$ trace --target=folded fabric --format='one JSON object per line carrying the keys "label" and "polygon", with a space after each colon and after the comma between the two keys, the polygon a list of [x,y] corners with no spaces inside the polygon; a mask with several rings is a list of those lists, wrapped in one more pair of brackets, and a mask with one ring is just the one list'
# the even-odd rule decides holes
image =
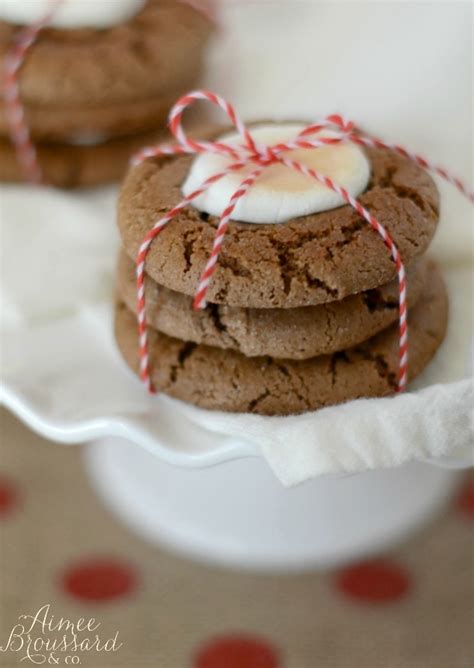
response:
{"label": "folded fabric", "polygon": [[185,408],[185,412],[201,426],[260,445],[262,453],[276,475],[284,485],[290,486],[321,474],[347,474],[372,469],[396,466],[415,459],[447,457],[474,462],[473,428],[474,389],[472,379],[466,379],[453,383],[433,385],[419,391],[385,399],[363,399],[297,416],[271,418],[253,415],[237,416],[230,414],[208,412]]}

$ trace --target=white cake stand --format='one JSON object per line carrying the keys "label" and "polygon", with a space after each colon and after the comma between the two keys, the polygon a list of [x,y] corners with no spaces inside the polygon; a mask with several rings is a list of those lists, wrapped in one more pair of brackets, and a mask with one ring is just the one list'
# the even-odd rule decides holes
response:
{"label": "white cake stand", "polygon": [[5,336],[3,344],[9,352],[0,389],[0,400],[33,429],[48,438],[63,443],[90,443],[85,451],[87,469],[96,490],[113,512],[138,533],[156,544],[166,545],[184,554],[221,565],[265,571],[329,567],[388,548],[430,519],[448,499],[460,474],[446,465],[467,466],[469,462],[412,462],[402,467],[341,477],[321,477],[288,490],[277,481],[257,447],[204,429],[176,411],[171,402],[148,397],[119,358],[111,339],[110,307],[100,307],[52,322],[40,323]]}
{"label": "white cake stand", "polygon": [[201,469],[185,469],[167,464],[140,447],[124,440],[104,439],[89,446],[86,451],[86,464],[95,489],[109,507],[135,531],[147,539],[200,560],[226,566],[262,571],[286,571],[329,567],[386,549],[430,519],[448,499],[458,478],[458,473],[417,462],[394,469],[372,472],[345,477],[323,477],[289,489],[285,488],[276,480],[265,461],[258,457],[248,457]]}

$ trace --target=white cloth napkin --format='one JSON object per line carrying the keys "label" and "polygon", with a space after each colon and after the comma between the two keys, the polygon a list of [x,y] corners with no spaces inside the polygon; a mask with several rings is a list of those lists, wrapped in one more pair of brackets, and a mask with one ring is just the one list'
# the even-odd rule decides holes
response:
{"label": "white cloth napkin", "polygon": [[381,399],[364,399],[298,416],[272,418],[252,415],[235,416],[223,413],[214,414],[186,407],[185,411],[191,419],[201,426],[257,444],[275,474],[285,486],[291,486],[322,474],[349,474],[372,469],[393,467],[415,459],[449,458],[443,463],[452,466],[474,464],[473,441],[473,419],[474,391],[472,378],[451,383],[435,385],[397,397]]}

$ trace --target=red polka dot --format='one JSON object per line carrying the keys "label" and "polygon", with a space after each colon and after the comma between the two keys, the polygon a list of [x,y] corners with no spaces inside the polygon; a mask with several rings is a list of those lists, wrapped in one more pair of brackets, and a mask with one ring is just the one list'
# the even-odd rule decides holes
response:
{"label": "red polka dot", "polygon": [[0,476],[0,519],[2,519],[11,513],[17,505],[19,496],[17,488],[11,480],[4,476]]}
{"label": "red polka dot", "polygon": [[383,560],[373,560],[349,567],[341,571],[337,577],[337,588],[351,598],[372,603],[381,603],[392,602],[400,599],[407,594],[411,587],[411,581],[409,576],[401,567]]}
{"label": "red polka dot", "polygon": [[229,635],[214,639],[200,649],[195,658],[195,668],[278,668],[279,662],[276,651],[263,639],[251,636],[237,635]]}
{"label": "red polka dot", "polygon": [[66,570],[62,578],[62,584],[66,592],[77,599],[96,602],[114,600],[129,594],[136,588],[137,582],[136,574],[131,566],[110,558],[96,558],[74,565]]}
{"label": "red polka dot", "polygon": [[474,519],[474,479],[471,478],[466,481],[462,487],[459,495],[457,499],[457,507],[463,514],[471,519]]}

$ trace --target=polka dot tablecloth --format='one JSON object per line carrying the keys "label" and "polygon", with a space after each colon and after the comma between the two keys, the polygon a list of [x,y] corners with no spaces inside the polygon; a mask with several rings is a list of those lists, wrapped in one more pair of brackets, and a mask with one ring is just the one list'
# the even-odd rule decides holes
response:
{"label": "polka dot tablecloth", "polygon": [[[1,589],[0,666],[36,665],[27,655],[27,634],[38,644],[28,652],[38,660],[46,656],[45,665],[79,665],[94,668],[329,668],[473,668],[474,644],[470,626],[474,610],[473,563],[474,479],[467,477],[452,503],[433,525],[388,555],[331,572],[285,576],[259,576],[208,568],[156,549],[131,534],[104,509],[91,490],[82,468],[81,447],[66,447],[45,442],[4,411],[2,418],[0,485],[1,571]],[[77,643],[98,636],[98,644],[90,649],[84,645],[65,651],[45,645],[59,634],[53,627],[62,619],[76,624]],[[24,632],[12,639],[11,632],[20,619]],[[69,641],[71,629],[64,630]]]}

